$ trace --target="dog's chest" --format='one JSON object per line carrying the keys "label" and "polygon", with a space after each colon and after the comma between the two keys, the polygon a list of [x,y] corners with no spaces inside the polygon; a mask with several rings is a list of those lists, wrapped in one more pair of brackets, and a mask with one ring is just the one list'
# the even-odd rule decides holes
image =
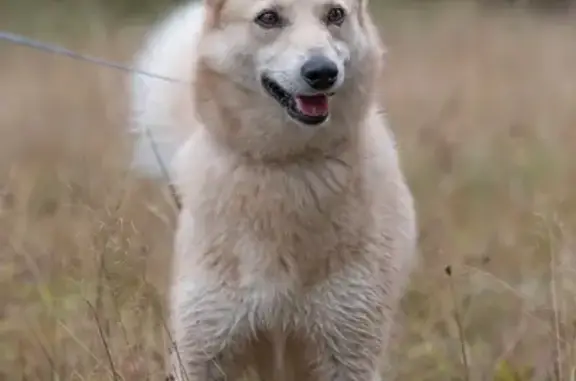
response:
{"label": "dog's chest", "polygon": [[250,298],[265,303],[273,303],[279,296],[306,292],[315,285],[324,281],[339,270],[356,255],[361,252],[357,237],[346,213],[334,214],[334,219],[313,214],[309,220],[304,218],[306,214],[246,214],[240,219],[238,215],[216,218],[213,214],[208,219],[191,213],[187,219],[194,223],[181,223],[179,238],[184,244],[179,250],[192,261],[192,265],[202,272],[210,272],[233,288],[246,290],[254,294]]}
{"label": "dog's chest", "polygon": [[347,228],[341,228],[337,222],[321,223],[311,226],[274,221],[275,226],[271,227],[262,221],[252,220],[237,221],[222,230],[210,229],[213,233],[204,236],[202,266],[215,270],[230,284],[236,287],[254,290],[264,297],[269,294],[273,295],[292,292],[300,292],[325,279],[335,272],[349,259],[350,235]]}
{"label": "dog's chest", "polygon": [[186,161],[195,163],[193,177],[189,177],[181,189],[184,196],[185,220],[194,222],[186,224],[182,220],[179,227],[181,239],[187,243],[183,251],[194,257],[193,262],[205,269],[215,272],[227,282],[238,287],[252,287],[258,290],[274,287],[273,295],[282,290],[306,287],[341,266],[338,254],[366,217],[361,217],[364,206],[359,199],[354,170],[343,159],[325,159],[304,163],[283,166],[241,165],[226,156],[218,155],[205,145],[199,145],[195,151],[186,152]]}

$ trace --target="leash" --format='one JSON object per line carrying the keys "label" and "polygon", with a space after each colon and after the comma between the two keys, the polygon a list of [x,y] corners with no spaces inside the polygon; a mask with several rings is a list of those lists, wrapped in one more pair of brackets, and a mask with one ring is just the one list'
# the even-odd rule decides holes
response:
{"label": "leash", "polygon": [[[58,45],[43,42],[18,34],[0,30],[0,41],[4,41],[16,45],[31,48],[40,51],[66,57],[80,61],[88,62],[97,66],[105,67],[130,73],[135,73],[152,78],[158,79],[174,83],[187,84],[188,82],[173,78],[152,73],[97,57],[78,53]],[[146,134],[150,140],[155,157],[161,170],[162,174],[166,181],[174,203],[177,209],[181,210],[182,206],[171,178],[166,166],[159,153],[156,142],[148,126],[144,125]]]}

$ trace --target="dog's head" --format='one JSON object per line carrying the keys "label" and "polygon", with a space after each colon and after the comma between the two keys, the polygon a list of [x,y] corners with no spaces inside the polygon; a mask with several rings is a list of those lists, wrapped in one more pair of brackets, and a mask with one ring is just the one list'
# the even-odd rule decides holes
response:
{"label": "dog's head", "polygon": [[380,42],[367,13],[366,7],[367,0],[205,0],[206,10],[206,23],[199,51],[201,62],[215,73],[241,88],[244,93],[249,92],[254,104],[246,105],[252,110],[257,110],[261,119],[294,123],[303,126],[316,126],[338,117],[344,107],[350,109],[355,100],[362,101],[373,81],[381,56]]}

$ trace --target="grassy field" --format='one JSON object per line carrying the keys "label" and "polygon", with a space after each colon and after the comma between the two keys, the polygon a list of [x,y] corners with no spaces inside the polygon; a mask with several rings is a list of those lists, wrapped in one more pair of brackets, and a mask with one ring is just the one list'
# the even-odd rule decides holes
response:
{"label": "grassy field", "polygon": [[[410,381],[490,380],[501,381],[553,380],[570,381],[576,378],[576,163],[576,25],[560,18],[540,18],[519,12],[488,13],[454,6],[425,12],[412,9],[380,11],[378,16],[389,49],[388,64],[382,84],[388,116],[399,141],[404,166],[416,198],[421,232],[421,264],[404,299],[393,349],[394,379]],[[174,214],[162,187],[132,178],[124,170],[130,147],[124,126],[126,96],[123,73],[0,43],[0,338],[0,380],[162,380],[165,333],[164,305]],[[82,24],[72,17],[55,20],[45,16],[43,25],[28,30],[34,35],[61,41],[74,49],[120,61],[126,60],[137,46],[143,26],[108,27],[97,16]],[[74,31],[63,33],[68,22],[75,24]]]}

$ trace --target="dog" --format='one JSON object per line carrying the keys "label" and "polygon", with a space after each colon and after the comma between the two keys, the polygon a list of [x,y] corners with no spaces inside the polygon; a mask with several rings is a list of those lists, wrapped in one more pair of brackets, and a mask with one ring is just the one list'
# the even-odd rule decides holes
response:
{"label": "dog", "polygon": [[[175,350],[170,357],[175,380],[209,381],[241,378],[250,368],[263,380],[309,380],[369,381],[381,379],[394,315],[416,259],[417,229],[413,198],[404,177],[392,133],[387,126],[379,105],[379,78],[383,65],[384,48],[368,10],[368,0],[206,0],[178,8],[153,30],[135,61],[140,69],[179,79],[185,83],[173,83],[135,73],[132,84],[132,117],[138,138],[133,163],[134,169],[151,177],[162,176],[155,159],[170,163],[170,174],[182,203],[177,226],[169,308]],[[149,133],[155,138],[159,149],[152,149]]]}

